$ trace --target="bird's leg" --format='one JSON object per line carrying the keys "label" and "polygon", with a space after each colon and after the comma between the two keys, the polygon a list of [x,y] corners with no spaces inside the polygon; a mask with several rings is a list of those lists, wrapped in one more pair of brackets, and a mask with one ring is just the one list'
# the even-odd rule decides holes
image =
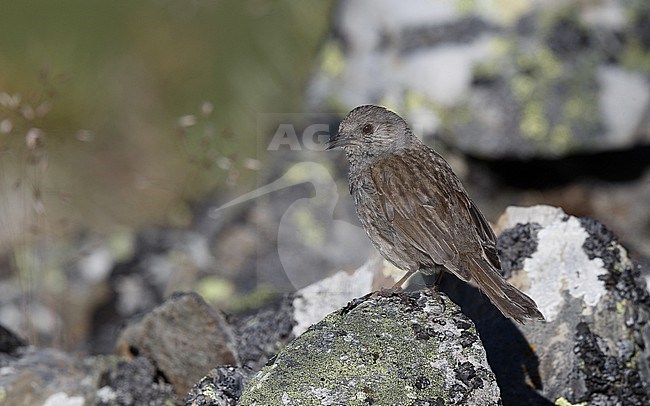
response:
{"label": "bird's leg", "polygon": [[428,288],[430,292],[435,299],[442,304],[443,308],[443,313],[444,311],[445,305],[439,292],[439,288],[441,283],[442,277],[445,271],[445,267],[441,265],[437,265],[433,268],[438,272],[433,286],[429,286]]}
{"label": "bird's leg", "polygon": [[402,285],[415,273],[418,272],[415,270],[409,270],[399,281],[395,283],[391,289],[392,290],[397,291],[402,289]]}
{"label": "bird's leg", "polygon": [[441,267],[437,267],[438,269],[438,274],[434,283],[433,290],[437,296],[439,293],[439,288],[441,283],[442,277],[444,273],[444,268],[440,266]]}
{"label": "bird's leg", "polygon": [[400,296],[403,292],[402,286],[413,274],[417,272],[417,270],[408,270],[404,276],[400,278],[401,279],[390,288],[381,288],[380,290],[369,293],[363,298],[380,296],[383,297],[391,297],[396,295]]}

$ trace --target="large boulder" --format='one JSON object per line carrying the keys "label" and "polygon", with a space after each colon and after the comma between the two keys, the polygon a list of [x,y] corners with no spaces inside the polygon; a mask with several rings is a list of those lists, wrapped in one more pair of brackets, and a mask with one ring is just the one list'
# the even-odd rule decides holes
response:
{"label": "large boulder", "polygon": [[400,0],[375,1],[340,1],[331,38],[323,45],[320,67],[311,82],[307,98],[313,112],[336,110],[343,114],[356,105],[367,103],[383,104],[400,111],[421,135],[439,135],[461,152],[492,159],[507,157],[524,158],[531,157],[546,158],[578,153],[617,149],[650,144],[650,95],[649,72],[650,38],[647,27],[650,16],[650,7],[647,2],[616,0],[586,3],[578,1],[560,2],[524,1],[500,7],[488,2],[448,1],[411,1],[406,8]]}
{"label": "large boulder", "polygon": [[[476,322],[492,366],[497,375],[505,402],[524,402],[525,389],[516,377],[525,371],[525,379],[537,389],[537,393],[554,402],[564,399],[572,403],[644,405],[650,403],[650,372],[648,361],[650,354],[650,296],[638,269],[629,258],[625,249],[605,226],[592,219],[568,216],[561,209],[548,206],[537,206],[529,208],[509,207],[499,221],[501,258],[510,281],[524,289],[535,299],[547,322],[517,327],[530,347],[515,358],[512,350],[517,345],[505,328],[495,326],[507,324],[497,318]],[[522,370],[516,371],[517,359]]]}
{"label": "large boulder", "polygon": [[252,380],[240,399],[240,405],[297,404],[342,405],[391,404],[411,405],[434,404],[468,404],[495,405],[500,403],[499,390],[472,322],[460,312],[459,307],[442,294],[439,298],[430,296],[427,291],[393,295],[380,295],[358,299],[314,325],[280,352]]}

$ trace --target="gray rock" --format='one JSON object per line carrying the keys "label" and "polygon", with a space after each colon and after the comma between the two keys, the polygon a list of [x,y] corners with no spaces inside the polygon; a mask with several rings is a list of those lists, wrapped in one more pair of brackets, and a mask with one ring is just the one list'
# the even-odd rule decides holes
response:
{"label": "gray rock", "polygon": [[179,397],[183,397],[198,380],[217,365],[238,365],[238,358],[232,328],[223,315],[209,306],[198,294],[176,294],[146,315],[141,320],[126,327],[118,339],[117,348],[118,353],[126,357],[137,355],[146,356],[174,387]]}
{"label": "gray rock", "polygon": [[341,2],[336,14],[334,34],[323,47],[320,68],[313,77],[308,94],[310,109],[315,112],[337,110],[342,114],[359,104],[374,103],[396,109],[407,118],[419,136],[439,135],[449,144],[466,153],[491,159],[507,157],[524,158],[536,157],[549,158],[578,153],[627,148],[650,143],[650,88],[648,62],[647,24],[650,8],[647,2],[616,0],[586,4],[578,2],[525,2],[516,7],[489,7],[481,3],[459,1],[437,2],[415,1],[405,8],[399,0],[376,2],[354,0]]}
{"label": "gray rock", "polygon": [[314,325],[285,348],[254,377],[242,395],[239,405],[298,404],[343,405],[382,404],[419,405],[444,403],[449,404],[496,404],[500,402],[498,388],[473,325],[446,296],[441,295],[444,305],[425,293],[415,292],[396,296],[359,299]]}
{"label": "gray rock", "polygon": [[90,404],[106,406],[131,405],[151,405],[178,404],[179,398],[174,391],[174,387],[160,378],[155,366],[147,357],[139,356],[132,360],[121,360],[104,372]]}
{"label": "gray rock", "polygon": [[0,403],[4,406],[26,406],[39,405],[56,406],[99,405],[106,406],[129,405],[152,405],[177,404],[179,399],[176,395],[172,386],[160,379],[158,372],[153,364],[142,356],[129,361],[121,360],[114,356],[105,356],[80,358],[55,349],[40,349],[26,346],[13,357],[0,355]]}
{"label": "gray rock", "polygon": [[72,402],[82,401],[92,393],[93,385],[91,379],[82,379],[90,374],[90,369],[79,359],[55,349],[40,349],[29,347],[17,353],[15,357],[0,356],[0,402],[7,406],[29,406],[37,404],[45,404],[51,396],[54,400],[66,398]]}
{"label": "gray rock", "polygon": [[249,368],[258,372],[268,361],[272,357],[290,341],[294,338],[292,333],[295,323],[294,319],[293,300],[292,295],[287,295],[274,305],[268,305],[251,315],[240,317],[234,321],[236,338],[240,362],[243,367]]}
{"label": "gray rock", "polygon": [[[501,254],[511,266],[511,281],[520,286],[536,301],[548,321],[524,326],[519,329],[529,347],[529,355],[521,354],[518,362],[527,366],[527,378],[545,398],[554,402],[564,399],[572,403],[644,405],[650,403],[650,372],[647,360],[650,355],[650,296],[638,270],[629,259],[626,251],[606,227],[592,219],[568,216],[560,209],[547,206],[536,206],[531,208],[510,207],[499,221]],[[512,383],[518,380],[513,377],[513,341],[503,334],[504,328],[494,328],[489,324],[498,325],[498,321],[476,324],[499,382],[505,402],[523,402],[522,391]],[[504,238],[510,246],[503,246]]]}
{"label": "gray rock", "polygon": [[185,400],[185,406],[232,406],[236,405],[243,391],[244,387],[248,382],[253,374],[253,371],[248,368],[235,367],[231,366],[223,366],[214,369],[192,388]]}
{"label": "gray rock", "polygon": [[216,366],[193,386],[185,398],[185,404],[193,406],[212,405],[218,406],[235,405],[241,395],[243,388],[248,382],[254,373],[258,371],[280,350],[294,337],[292,333],[294,322],[293,299],[292,295],[286,295],[277,303],[267,305],[260,309],[256,313],[236,318],[232,321],[239,359],[241,366],[227,365]]}

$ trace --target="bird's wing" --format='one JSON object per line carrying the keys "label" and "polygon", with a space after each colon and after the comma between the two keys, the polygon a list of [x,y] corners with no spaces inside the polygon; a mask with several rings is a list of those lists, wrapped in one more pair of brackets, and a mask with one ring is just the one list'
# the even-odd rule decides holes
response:
{"label": "bird's wing", "polygon": [[[397,238],[427,255],[437,264],[443,265],[463,279],[469,280],[467,267],[458,265],[463,253],[480,251],[482,245],[487,257],[496,256],[496,249],[490,250],[490,246],[494,247],[494,235],[488,223],[468,196],[464,189],[447,164],[441,157],[427,154],[423,156],[407,155],[391,155],[372,167],[371,173],[376,190],[380,194],[381,208],[386,219],[392,223]],[[439,171],[441,165],[449,170]],[[445,180],[436,179],[442,176]]]}

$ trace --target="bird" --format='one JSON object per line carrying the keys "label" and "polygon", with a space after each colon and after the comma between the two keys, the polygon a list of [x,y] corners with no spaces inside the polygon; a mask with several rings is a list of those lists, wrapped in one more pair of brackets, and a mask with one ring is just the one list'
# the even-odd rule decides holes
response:
{"label": "bird", "polygon": [[397,114],[383,107],[374,105],[362,105],[353,109],[341,122],[337,133],[330,137],[327,149],[342,148],[349,163],[349,189],[361,224],[372,243],[384,258],[406,273],[391,289],[399,291],[406,280],[418,271],[426,275],[437,275],[434,288],[436,294],[444,271],[450,272],[460,279],[478,287],[500,311],[503,315],[522,324],[527,320],[544,320],[543,315],[531,298],[506,281],[500,273],[500,262],[497,251],[494,231],[444,158],[417,138],[404,120]]}

